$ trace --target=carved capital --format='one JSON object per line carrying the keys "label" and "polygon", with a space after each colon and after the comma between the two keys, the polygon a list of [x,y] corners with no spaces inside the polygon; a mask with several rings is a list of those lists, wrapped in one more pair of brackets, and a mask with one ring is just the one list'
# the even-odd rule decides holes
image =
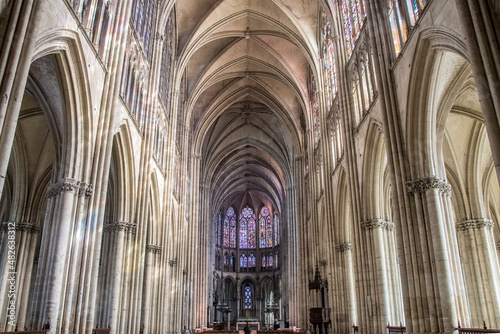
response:
{"label": "carved capital", "polygon": [[466,220],[459,222],[456,223],[456,229],[459,231],[464,231],[484,228],[488,230],[492,230],[494,226],[494,222],[492,220],[488,219],[480,218],[482,219],[476,219]]}
{"label": "carved capital", "polygon": [[49,198],[53,198],[58,196],[63,192],[69,192],[78,193],[80,184],[81,183],[77,181],[72,179],[66,178],[58,182],[53,184],[48,188],[47,193],[47,197]]}
{"label": "carved capital", "polygon": [[448,196],[451,196],[451,185],[447,183],[443,180],[433,176],[424,178],[414,181],[409,181],[405,183],[406,190],[408,194],[412,195],[416,193],[424,193],[429,189],[436,188],[440,190],[440,192]]}
{"label": "carved capital", "polygon": [[30,233],[39,233],[40,229],[40,227],[32,223],[26,222],[21,222],[16,225],[16,230],[21,231],[26,231]]}
{"label": "carved capital", "polygon": [[30,233],[39,233],[40,229],[41,228],[37,225],[27,222],[23,222],[19,223],[11,221],[7,221],[0,224],[1,229],[0,230],[6,232],[10,230],[21,231],[26,231]]}
{"label": "carved capital", "polygon": [[168,263],[170,267],[174,267],[176,266],[178,261],[176,260],[178,259],[170,259],[168,262]]}
{"label": "carved capital", "polygon": [[339,252],[343,252],[352,250],[352,244],[348,242],[344,243],[342,243],[335,246],[336,251]]}
{"label": "carved capital", "polygon": [[146,247],[146,252],[151,252],[149,253],[157,254],[161,253],[161,251],[162,247],[157,245],[149,244]]}
{"label": "carved capital", "polygon": [[115,221],[117,222],[109,223],[104,225],[104,232],[116,232],[121,231],[130,232],[135,235],[136,229],[136,224],[127,222]]}
{"label": "carved capital", "polygon": [[364,221],[360,224],[365,231],[378,228],[381,228],[388,231],[393,231],[394,229],[394,223],[392,222],[377,218],[373,219],[372,219]]}
{"label": "carved capital", "polygon": [[93,192],[93,185],[84,183],[82,183],[84,182],[80,183],[79,194],[79,196],[86,196],[84,197],[89,198],[92,196]]}
{"label": "carved capital", "polygon": [[497,250],[500,251],[500,242],[497,242],[496,245]]}

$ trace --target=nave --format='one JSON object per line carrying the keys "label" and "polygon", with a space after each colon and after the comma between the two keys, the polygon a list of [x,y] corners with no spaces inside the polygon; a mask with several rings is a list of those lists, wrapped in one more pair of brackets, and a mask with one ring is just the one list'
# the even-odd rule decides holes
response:
{"label": "nave", "polygon": [[67,334],[182,334],[199,332],[244,333],[247,322],[250,330],[269,334],[322,331],[329,333],[468,333],[488,333],[487,329],[500,329],[500,234],[498,226],[500,215],[500,1],[491,0],[203,0],[0,0],[0,332]]}

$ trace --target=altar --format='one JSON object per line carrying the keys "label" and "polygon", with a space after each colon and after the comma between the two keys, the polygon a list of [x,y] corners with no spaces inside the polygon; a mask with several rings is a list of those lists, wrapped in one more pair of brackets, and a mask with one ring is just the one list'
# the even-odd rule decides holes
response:
{"label": "altar", "polygon": [[238,334],[244,334],[244,328],[247,323],[250,329],[250,334],[257,334],[257,331],[261,330],[260,329],[260,322],[256,319],[247,319],[247,321],[242,321],[245,319],[238,319],[238,321],[236,324],[236,329],[238,332]]}

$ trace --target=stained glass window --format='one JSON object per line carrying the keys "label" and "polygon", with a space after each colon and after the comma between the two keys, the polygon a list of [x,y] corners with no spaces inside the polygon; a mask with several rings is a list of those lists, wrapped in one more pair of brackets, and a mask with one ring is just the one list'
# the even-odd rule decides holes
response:
{"label": "stained glass window", "polygon": [[255,214],[252,208],[247,205],[242,211],[240,218],[240,249],[255,248],[255,239]]}
{"label": "stained glass window", "polygon": [[261,210],[259,220],[259,242],[260,248],[272,247],[272,220],[269,211],[265,206]]}
{"label": "stained glass window", "polygon": [[241,249],[245,249],[247,248],[248,240],[247,230],[248,228],[248,222],[246,218],[244,218],[243,211],[242,214],[240,216],[240,231],[239,229],[240,237],[240,247]]}
{"label": "stained glass window", "polygon": [[265,248],[266,246],[266,225],[267,217],[269,216],[269,212],[267,208],[263,207],[260,212],[259,219],[259,247],[261,248]]}
{"label": "stained glass window", "polygon": [[226,216],[224,222],[224,247],[228,247],[235,248],[236,246],[236,216],[233,208],[231,206],[227,211]]}
{"label": "stained glass window", "polygon": [[401,52],[402,48],[408,37],[409,31],[416,23],[420,17],[423,10],[427,2],[426,0],[388,0],[388,14],[389,22],[394,44],[395,52],[397,56]]}
{"label": "stained glass window", "polygon": [[279,245],[280,241],[280,232],[279,234],[280,229],[279,216],[277,213],[275,213],[274,218],[274,233],[275,245]]}
{"label": "stained glass window", "polygon": [[155,7],[156,4],[154,0],[136,0],[133,5],[135,9],[131,18],[135,30],[142,44],[144,52],[149,60],[150,56],[150,45],[152,33],[154,15]]}
{"label": "stained glass window", "polygon": [[244,308],[247,309],[251,309],[252,305],[252,290],[250,286],[248,285],[245,286],[244,294],[245,298],[244,299]]}
{"label": "stained glass window", "polygon": [[248,258],[248,267],[250,268],[254,268],[256,265],[256,259],[254,255],[254,254],[251,253]]}
{"label": "stained glass window", "polygon": [[216,245],[220,245],[221,243],[221,213],[219,212],[216,223]]}
{"label": "stained glass window", "polygon": [[262,267],[265,268],[266,266],[266,256],[264,256],[266,255],[262,256]]}
{"label": "stained glass window", "polygon": [[240,261],[240,268],[246,268],[248,265],[248,260],[246,255],[244,253],[242,256],[241,254]]}
{"label": "stained glass window", "polygon": [[163,39],[164,37],[163,43],[162,58],[160,68],[160,79],[158,91],[160,101],[167,110],[168,107],[168,102],[170,90],[171,71],[172,65],[172,59],[174,51],[174,44],[173,31],[174,19],[172,16],[173,9],[169,16],[165,29]]}
{"label": "stained glass window", "polygon": [[331,26],[327,15],[324,11],[323,14],[322,45],[323,55],[324,70],[325,86],[325,95],[327,103],[327,109],[330,110],[337,92],[337,86],[336,65],[334,49],[334,41]]}
{"label": "stained glass window", "polygon": [[270,215],[268,215],[266,219],[266,247],[272,247],[273,245],[273,226],[272,219]]}
{"label": "stained glass window", "polygon": [[273,257],[274,256],[270,255],[269,254],[268,259],[267,265],[270,267],[274,266],[273,265]]}
{"label": "stained glass window", "polygon": [[348,56],[349,58],[351,54],[354,49],[357,38],[358,38],[366,16],[366,8],[365,1],[355,0],[342,0],[342,10],[344,21],[344,30]]}

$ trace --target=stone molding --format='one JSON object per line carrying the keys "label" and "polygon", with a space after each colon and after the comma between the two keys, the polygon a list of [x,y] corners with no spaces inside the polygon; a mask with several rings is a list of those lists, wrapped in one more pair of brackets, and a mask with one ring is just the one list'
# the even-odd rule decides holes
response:
{"label": "stone molding", "polygon": [[170,259],[168,262],[169,266],[172,267],[176,266],[177,264],[177,259]]}
{"label": "stone molding", "polygon": [[35,233],[35,234],[40,232],[40,228],[39,226],[32,223],[26,222],[17,223],[17,222],[8,221],[6,222],[1,223],[1,231],[9,231],[9,224],[13,223],[16,231],[26,231],[30,233]]}
{"label": "stone molding", "polygon": [[338,252],[352,251],[352,244],[350,242],[346,242],[344,243],[338,244],[335,246],[335,250]]}
{"label": "stone molding", "polygon": [[430,176],[432,177],[428,177],[413,181],[409,181],[405,183],[405,187],[408,194],[413,195],[416,193],[423,193],[430,189],[436,188],[440,190],[440,192],[447,196],[451,196],[451,185],[445,181],[435,176]]}
{"label": "stone molding", "polygon": [[482,219],[476,219],[466,220],[459,222],[456,223],[456,229],[459,231],[465,231],[475,229],[479,229],[484,228],[488,230],[492,230],[494,226],[494,222],[492,220],[488,219],[480,218]]}
{"label": "stone molding", "polygon": [[86,196],[84,197],[89,198],[92,196],[93,192],[93,185],[91,184],[87,184],[82,182],[80,185],[79,196]]}
{"label": "stone molding", "polygon": [[394,224],[393,222],[384,220],[379,218],[374,218],[376,219],[372,219],[361,222],[361,226],[365,231],[374,229],[379,228],[381,228],[388,231],[393,231],[394,229]]}
{"label": "stone molding", "polygon": [[149,244],[147,245],[146,246],[146,252],[148,252],[152,253],[157,254],[161,253],[162,247],[158,245]]}
{"label": "stone molding", "polygon": [[137,227],[138,226],[134,223],[117,221],[116,222],[105,224],[103,229],[104,233],[121,231],[130,232],[133,234],[135,234]]}
{"label": "stone molding", "polygon": [[46,196],[49,198],[53,198],[58,197],[61,193],[66,192],[72,192],[80,196],[84,196],[87,198],[91,197],[93,193],[93,185],[67,178],[63,178],[58,182],[53,184],[48,187]]}
{"label": "stone molding", "polygon": [[500,242],[497,242],[496,245],[497,250],[500,251]]}

